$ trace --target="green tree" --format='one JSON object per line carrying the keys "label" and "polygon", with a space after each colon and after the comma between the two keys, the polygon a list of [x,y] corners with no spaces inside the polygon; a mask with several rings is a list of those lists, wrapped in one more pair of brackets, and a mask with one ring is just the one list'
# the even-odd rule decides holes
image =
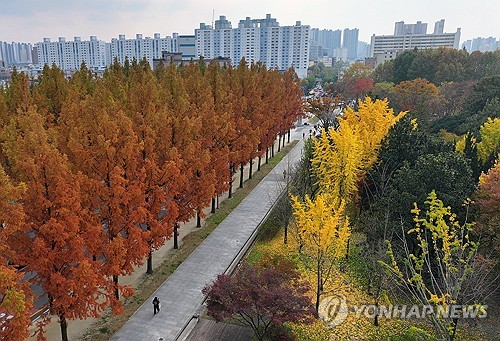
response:
{"label": "green tree", "polygon": [[475,186],[470,167],[466,159],[460,154],[454,151],[434,154],[427,154],[418,157],[413,165],[406,163],[400,169],[395,172],[392,188],[389,194],[389,199],[394,213],[401,217],[407,222],[411,221],[409,213],[414,202],[420,203],[424,201],[430,191],[434,190],[441,197],[457,209],[460,210],[462,204],[466,198],[470,196]]}
{"label": "green tree", "polygon": [[410,79],[408,73],[410,67],[417,54],[416,50],[406,51],[399,55],[394,59],[393,72],[393,80],[395,84],[405,81]]}
{"label": "green tree", "polygon": [[478,243],[472,237],[472,224],[467,222],[460,224],[450,207],[445,206],[438,197],[435,191],[431,191],[425,202],[428,208],[423,217],[416,203],[412,212],[414,216],[415,227],[408,231],[408,234],[415,235],[418,242],[418,249],[413,253],[405,242],[405,253],[402,266],[397,260],[389,243],[388,253],[391,259],[390,263],[383,263],[392,275],[398,285],[404,288],[420,305],[433,307],[434,313],[425,314],[433,326],[438,338],[446,340],[454,340],[457,326],[458,320],[450,311],[453,305],[459,305],[464,313],[475,311],[480,316],[485,314],[484,306],[478,305],[470,305],[477,303],[478,294],[469,283],[474,280]]}
{"label": "green tree", "polygon": [[466,99],[464,105],[463,112],[469,115],[472,115],[477,113],[484,109],[487,103],[495,98],[500,99],[500,75],[494,75],[489,77],[484,78],[475,85],[472,92]]}

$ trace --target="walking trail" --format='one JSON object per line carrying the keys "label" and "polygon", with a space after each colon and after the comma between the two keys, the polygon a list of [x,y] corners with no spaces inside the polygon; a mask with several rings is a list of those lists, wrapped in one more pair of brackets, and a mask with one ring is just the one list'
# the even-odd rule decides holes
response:
{"label": "walking trail", "polygon": [[[229,272],[235,267],[255,236],[258,226],[264,219],[283,190],[286,176],[294,163],[300,159],[303,143],[303,127],[298,129],[293,134],[292,139],[301,140],[290,152],[226,218],[151,296],[130,318],[125,324],[110,340],[117,341],[124,341],[153,340],[158,341],[177,340],[188,335],[189,331],[193,328],[199,315],[203,309],[204,296],[201,291],[206,285],[212,283],[220,273]],[[161,311],[154,316],[152,300],[157,295],[161,302]]]}

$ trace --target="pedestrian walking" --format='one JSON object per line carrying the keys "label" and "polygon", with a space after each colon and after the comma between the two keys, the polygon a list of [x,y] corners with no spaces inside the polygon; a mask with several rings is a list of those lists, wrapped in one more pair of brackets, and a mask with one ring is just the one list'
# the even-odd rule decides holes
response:
{"label": "pedestrian walking", "polygon": [[283,170],[283,176],[285,180],[286,178],[287,172],[285,171],[287,170]]}
{"label": "pedestrian walking", "polygon": [[154,314],[155,316],[160,310],[160,301],[158,297],[155,297],[153,300]]}

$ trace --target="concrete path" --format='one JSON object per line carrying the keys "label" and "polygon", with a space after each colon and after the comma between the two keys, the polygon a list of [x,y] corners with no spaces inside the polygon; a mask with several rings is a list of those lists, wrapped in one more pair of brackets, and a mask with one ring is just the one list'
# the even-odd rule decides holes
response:
{"label": "concrete path", "polygon": [[[196,315],[200,313],[200,308],[204,300],[201,290],[208,284],[212,283],[218,274],[223,273],[238,263],[237,256],[241,254],[243,249],[249,246],[248,241],[254,237],[257,227],[267,214],[283,189],[285,184],[283,172],[300,159],[303,142],[302,137],[304,132],[307,138],[310,127],[305,126],[297,129],[292,133],[292,139],[301,140],[292,150],[226,218],[176,270],[157,290],[131,317],[126,323],[111,339],[115,341],[165,341],[178,339]],[[154,317],[153,312],[152,299],[155,295],[161,299],[161,311]]]}

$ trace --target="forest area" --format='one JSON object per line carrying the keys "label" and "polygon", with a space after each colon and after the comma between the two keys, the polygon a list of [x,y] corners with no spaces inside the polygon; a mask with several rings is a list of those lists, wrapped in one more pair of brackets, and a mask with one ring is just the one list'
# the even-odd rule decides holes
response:
{"label": "forest area", "polygon": [[[230,317],[253,328],[257,339],[314,340],[351,339],[382,340],[494,340],[499,338],[497,309],[500,244],[499,235],[500,116],[500,51],[489,53],[437,49],[406,52],[373,70],[361,64],[353,64],[345,72],[341,80],[323,84],[324,94],[307,99],[306,110],[317,117],[318,134],[307,141],[301,161],[285,187],[289,195],[283,197],[253,250],[240,274],[231,279],[222,276],[205,290],[209,296],[208,315],[221,321]],[[415,307],[412,319],[388,314],[386,307]],[[283,302],[281,307],[251,298],[254,290],[261,290],[264,297],[273,297],[272,302]],[[223,294],[237,289],[242,298]],[[459,314],[443,313],[456,308]],[[423,308],[441,313],[423,313]]]}
{"label": "forest area", "polygon": [[[291,69],[283,73],[268,69],[260,63],[248,64],[243,60],[238,67],[220,67],[216,62],[163,66],[151,70],[147,61],[133,61],[122,66],[115,61],[99,79],[84,65],[68,80],[56,66],[46,66],[37,82],[33,82],[22,73],[14,73],[8,87],[0,89],[0,284],[0,309],[12,317],[1,322],[1,339],[22,340],[27,337],[34,300],[45,299],[49,310],[38,323],[37,339],[44,340],[44,328],[52,316],[56,316],[60,325],[62,339],[67,340],[67,321],[97,316],[109,308],[116,314],[122,313],[122,299],[134,295],[133,288],[120,284],[120,277],[130,274],[136,265],[148,262],[147,272],[152,272],[151,253],[173,237],[176,249],[179,224],[203,213],[203,208],[210,206],[215,210],[215,197],[230,189],[240,167],[240,187],[243,186],[243,166],[257,158],[257,169],[273,155],[276,138],[281,143],[302,113],[301,94],[295,72]],[[33,285],[41,288],[41,297],[34,296]],[[26,282],[27,273],[34,275]]]}

